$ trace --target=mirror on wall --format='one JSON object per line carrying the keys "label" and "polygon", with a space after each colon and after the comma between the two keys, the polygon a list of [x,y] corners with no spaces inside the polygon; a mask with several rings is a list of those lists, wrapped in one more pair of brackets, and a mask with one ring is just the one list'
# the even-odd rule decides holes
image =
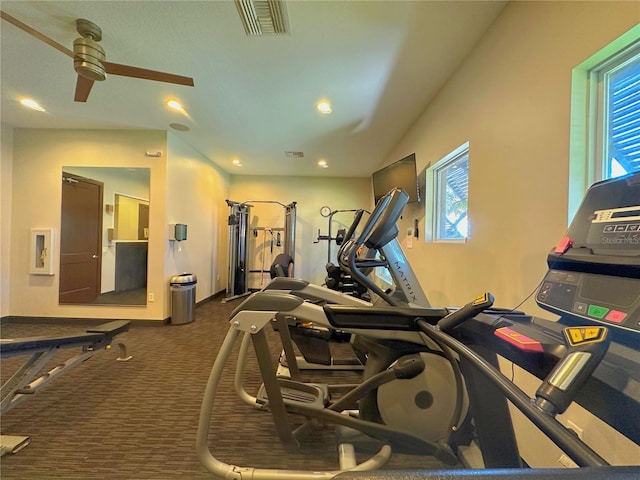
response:
{"label": "mirror on wall", "polygon": [[59,300],[60,304],[146,305],[147,267],[149,231],[149,200],[150,170],[146,168],[102,167],[77,167],[69,166],[62,169],[62,197],[61,214]]}

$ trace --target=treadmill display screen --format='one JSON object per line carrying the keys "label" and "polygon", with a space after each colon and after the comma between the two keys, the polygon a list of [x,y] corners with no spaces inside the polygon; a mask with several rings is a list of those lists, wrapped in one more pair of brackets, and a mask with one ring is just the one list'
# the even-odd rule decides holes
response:
{"label": "treadmill display screen", "polygon": [[[586,299],[596,302],[605,302],[622,307],[630,307],[637,299],[639,291],[638,281],[633,279],[617,278],[612,279],[601,276],[586,276],[583,281],[581,292],[581,296]],[[613,286],[616,288],[609,288]]]}
{"label": "treadmill display screen", "polygon": [[618,255],[627,255],[631,256],[640,254],[640,206],[632,206],[631,207],[603,210],[594,212],[595,217],[592,221],[589,230],[587,238],[587,245],[592,249],[595,254],[601,253],[612,253]]}

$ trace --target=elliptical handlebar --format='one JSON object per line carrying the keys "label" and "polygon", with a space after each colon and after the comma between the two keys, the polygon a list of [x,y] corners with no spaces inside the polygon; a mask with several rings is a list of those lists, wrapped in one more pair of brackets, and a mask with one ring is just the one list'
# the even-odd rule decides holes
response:
{"label": "elliptical handlebar", "polygon": [[397,237],[398,231],[397,222],[409,198],[408,194],[402,189],[394,188],[378,201],[359,237],[354,242],[349,252],[348,259],[348,268],[353,276],[361,283],[391,305],[399,305],[399,302],[385,292],[361,271],[362,265],[358,265],[357,253],[361,245],[365,245],[370,249],[377,249]]}
{"label": "elliptical handlebar", "polygon": [[354,219],[345,235],[345,239],[338,251],[337,256],[338,265],[348,272],[351,273],[348,263],[348,259],[354,244],[353,237],[357,228],[360,223],[365,212],[365,209],[358,209],[354,215]]}
{"label": "elliptical handlebar", "polygon": [[[351,224],[349,228],[345,234],[345,241],[343,244],[349,241],[353,236],[362,218],[365,211],[364,209],[358,209],[354,215],[354,219]],[[339,253],[340,255],[340,250]]]}
{"label": "elliptical handlebar", "polygon": [[472,318],[483,311],[491,307],[494,302],[494,297],[490,292],[485,292],[477,297],[473,301],[468,303],[459,309],[454,311],[438,322],[437,325],[440,330],[449,333],[456,327],[467,320]]}

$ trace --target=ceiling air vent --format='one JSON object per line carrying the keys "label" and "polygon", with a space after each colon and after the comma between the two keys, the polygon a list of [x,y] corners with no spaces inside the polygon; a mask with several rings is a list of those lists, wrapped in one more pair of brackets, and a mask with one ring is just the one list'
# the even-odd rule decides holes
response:
{"label": "ceiling air vent", "polygon": [[304,157],[304,153],[300,151],[285,151],[285,153],[286,157],[291,158],[302,158]]}
{"label": "ceiling air vent", "polygon": [[280,0],[235,0],[236,4],[247,35],[280,35],[289,33],[289,27],[285,3]]}

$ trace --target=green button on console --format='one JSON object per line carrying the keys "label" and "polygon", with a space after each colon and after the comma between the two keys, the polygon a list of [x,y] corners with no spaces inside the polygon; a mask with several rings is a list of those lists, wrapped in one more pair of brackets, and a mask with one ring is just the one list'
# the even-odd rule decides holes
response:
{"label": "green button on console", "polygon": [[588,315],[597,318],[602,319],[609,312],[608,308],[596,305],[589,305],[588,310]]}

